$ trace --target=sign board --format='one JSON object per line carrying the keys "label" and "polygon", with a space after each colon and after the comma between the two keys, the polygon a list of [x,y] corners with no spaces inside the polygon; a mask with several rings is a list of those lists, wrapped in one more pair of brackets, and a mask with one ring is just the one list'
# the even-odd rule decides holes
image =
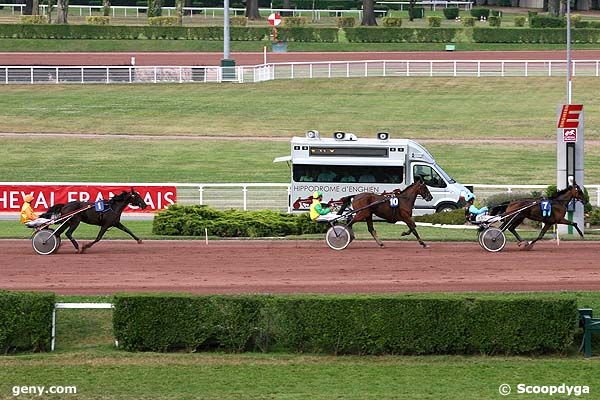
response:
{"label": "sign board", "polygon": [[272,26],[279,26],[281,23],[281,18],[280,14],[276,13],[271,13],[268,17],[268,23]]}
{"label": "sign board", "polygon": [[577,140],[577,128],[563,128],[563,142],[567,143],[568,142],[576,142]]}
{"label": "sign board", "polygon": [[[32,194],[34,198],[32,205],[35,212],[43,212],[53,205],[73,201],[84,201],[95,202],[102,199],[108,199],[124,191],[130,191],[132,187],[106,186],[68,185],[0,185],[0,212],[20,212],[24,195]],[[128,206],[124,212],[157,212],[176,202],[176,186],[137,186],[133,188],[138,192],[147,204],[147,208],[143,210],[133,206]]]}

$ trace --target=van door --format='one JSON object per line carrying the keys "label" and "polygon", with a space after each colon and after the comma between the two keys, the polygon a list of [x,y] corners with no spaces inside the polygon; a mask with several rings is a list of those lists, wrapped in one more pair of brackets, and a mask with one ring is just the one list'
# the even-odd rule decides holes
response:
{"label": "van door", "polygon": [[433,197],[433,201],[427,202],[419,196],[415,203],[415,210],[421,209],[428,210],[425,213],[435,212],[437,205],[443,200],[448,198],[448,183],[438,171],[429,164],[423,163],[412,163],[412,178],[411,182],[414,182],[419,177],[424,181]]}

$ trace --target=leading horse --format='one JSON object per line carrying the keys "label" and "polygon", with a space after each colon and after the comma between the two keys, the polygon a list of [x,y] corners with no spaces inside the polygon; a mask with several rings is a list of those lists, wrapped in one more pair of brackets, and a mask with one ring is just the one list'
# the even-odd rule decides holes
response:
{"label": "leading horse", "polygon": [[[105,211],[96,211],[93,202],[88,202],[74,201],[64,204],[58,204],[49,208],[41,217],[50,218],[68,214],[78,210],[85,209],[85,210],[70,217],[67,222],[58,229],[54,234],[59,237],[66,229],[66,235],[72,243],[78,253],[82,253],[99,241],[110,227],[114,227],[127,233],[141,245],[142,241],[124,225],[120,221],[121,214],[128,205],[132,205],[144,209],[147,205],[139,193],[132,188],[131,191],[124,191],[104,202],[105,206]],[[86,244],[80,249],[78,242],[74,239],[72,235],[81,222],[92,225],[100,226],[100,230],[95,240]]]}
{"label": "leading horse", "polygon": [[391,196],[386,196],[373,193],[363,193],[356,196],[348,196],[338,212],[339,216],[351,204],[354,210],[363,209],[355,213],[348,225],[349,229],[355,222],[365,221],[372,236],[380,247],[385,246],[378,237],[376,231],[373,226],[373,214],[385,220],[389,223],[395,223],[402,220],[408,226],[408,230],[400,235],[405,236],[412,233],[423,247],[428,247],[426,243],[422,241],[416,229],[416,225],[412,218],[412,213],[415,201],[418,195],[422,196],[426,201],[431,201],[433,198],[427,186],[423,181],[419,179],[402,191],[395,190]]}
{"label": "leading horse", "polygon": [[[490,214],[495,215],[501,213],[506,216],[515,213],[513,217],[509,218],[501,225],[500,230],[508,229],[515,237],[518,241],[520,247],[525,243],[524,250],[531,250],[536,242],[542,238],[550,227],[556,224],[572,225],[583,239],[583,234],[575,222],[572,222],[564,218],[567,211],[567,206],[572,200],[583,201],[583,191],[576,183],[558,192],[547,200],[551,203],[550,215],[544,217],[540,204],[543,200],[529,199],[516,200],[499,205],[494,208]],[[532,241],[526,242],[521,238],[515,229],[526,219],[542,222],[543,226],[537,238]]]}

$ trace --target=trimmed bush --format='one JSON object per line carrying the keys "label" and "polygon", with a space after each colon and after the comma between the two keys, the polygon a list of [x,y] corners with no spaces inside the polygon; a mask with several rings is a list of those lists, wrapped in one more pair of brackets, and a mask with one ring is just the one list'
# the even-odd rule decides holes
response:
{"label": "trimmed bush", "polygon": [[17,351],[44,351],[50,348],[52,316],[55,300],[55,295],[50,293],[39,293],[9,292],[0,290],[0,336],[0,353],[5,354]]}
{"label": "trimmed bush", "polygon": [[490,16],[488,22],[489,20],[489,26],[492,27],[500,27],[501,25],[501,17],[495,16]]}
{"label": "trimmed bush", "polygon": [[239,26],[243,27],[247,26],[248,18],[244,16],[230,16],[230,26]]}
{"label": "trimmed bush", "polygon": [[109,25],[110,23],[110,17],[104,16],[86,16],[86,22],[91,25]]}
{"label": "trimmed bush", "polygon": [[432,28],[436,28],[441,27],[441,24],[442,18],[437,16],[428,16],[427,19],[428,22],[428,26]]}
{"label": "trimmed bush", "polygon": [[406,28],[389,28],[367,27],[345,28],[346,35],[349,42],[363,42],[367,43],[374,42],[399,42],[422,43],[436,43],[453,42],[459,30],[455,28],[432,28],[428,29]]}
{"label": "trimmed bush", "polygon": [[562,17],[543,16],[537,15],[530,18],[530,28],[562,28],[566,27],[566,18]]}
{"label": "trimmed bush", "polygon": [[529,10],[527,11],[528,15],[527,17],[530,22],[533,17],[538,15],[538,12],[537,11],[533,11]]}
{"label": "trimmed bush", "polygon": [[[510,28],[497,29],[493,28],[475,28],[473,31],[473,41],[479,43],[554,43],[556,44],[565,43],[566,39],[566,34],[565,29],[556,28],[536,29]],[[600,31],[593,29],[577,29],[572,32],[572,39],[574,43],[600,43]]]}
{"label": "trimmed bush", "polygon": [[486,8],[474,8],[470,10],[470,12],[471,16],[480,21],[481,17],[484,17],[488,20],[488,18],[490,14],[490,9]]}
{"label": "trimmed bush", "polygon": [[465,222],[465,212],[463,208],[459,208],[459,209],[448,212],[442,212],[419,216],[414,217],[414,220],[418,222],[423,222],[435,224],[452,225],[463,225]]}
{"label": "trimmed bush", "polygon": [[301,16],[297,16],[299,17],[283,17],[282,24],[283,27],[287,27],[291,28],[296,27],[305,27],[307,24],[307,17]]}
{"label": "trimmed bush", "polygon": [[341,28],[350,27],[354,27],[356,24],[356,18],[354,17],[339,17],[337,18],[336,19],[336,27]]}
{"label": "trimmed bush", "polygon": [[384,17],[382,20],[382,26],[385,27],[398,27],[398,28],[402,26],[402,18],[398,17]]}
{"label": "trimmed bush", "polygon": [[459,14],[459,8],[457,7],[447,7],[443,9],[443,13],[446,19],[450,20],[454,20],[458,18]]}
{"label": "trimmed bush", "polygon": [[[494,16],[497,17],[502,17],[502,11],[500,10],[490,10],[490,17]],[[509,1],[511,0],[507,0]]]}
{"label": "trimmed bush", "polygon": [[278,36],[279,40],[293,42],[327,42],[332,43],[338,41],[338,28],[324,28],[302,27],[285,27],[278,30]]}
{"label": "trimmed bush", "polygon": [[311,221],[307,213],[298,215],[268,211],[259,211],[247,212],[235,210],[223,211],[214,210],[206,206],[184,206],[172,205],[166,210],[155,215],[153,226],[153,232],[160,235],[179,236],[204,236],[206,228],[209,235],[224,237],[278,237],[290,235],[298,235],[310,233],[324,233],[329,227],[325,224],[318,224]]}
{"label": "trimmed bush", "polygon": [[20,18],[20,23],[23,24],[47,24],[48,21],[46,16],[40,15],[21,15]]}
{"label": "trimmed bush", "polygon": [[525,26],[526,18],[527,17],[521,16],[516,16],[514,19],[514,23],[515,27],[523,27]]}
{"label": "trimmed bush", "polygon": [[474,27],[475,25],[476,18],[472,17],[464,17],[462,20],[462,25],[465,27]]}
{"label": "trimmed bush", "polygon": [[121,346],[127,350],[157,351],[218,349],[231,352],[252,351],[283,351],[340,354],[537,354],[565,352],[573,343],[578,319],[576,300],[517,295],[479,299],[444,295],[378,295],[330,296],[322,295],[270,296],[264,295],[228,296],[116,295],[115,299],[114,332]]}
{"label": "trimmed bush", "polygon": [[148,25],[153,26],[177,26],[178,24],[178,20],[176,16],[158,16],[154,17],[148,17]]}
{"label": "trimmed bush", "polygon": [[600,208],[593,208],[589,213],[585,220],[592,225],[600,225]]}
{"label": "trimmed bush", "polygon": [[412,12],[412,17],[413,19],[417,19],[424,18],[425,16],[425,9],[422,7],[413,7]]}

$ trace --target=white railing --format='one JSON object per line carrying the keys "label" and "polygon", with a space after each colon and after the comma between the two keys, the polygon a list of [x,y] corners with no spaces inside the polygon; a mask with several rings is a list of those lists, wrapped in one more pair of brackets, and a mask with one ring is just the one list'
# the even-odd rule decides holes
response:
{"label": "white railing", "polygon": [[[253,83],[271,80],[288,79],[397,77],[563,77],[566,73],[566,62],[562,60],[399,60],[368,60],[366,61],[347,61],[270,63],[252,66],[223,67],[215,66],[0,66],[0,84],[82,84],[101,83],[105,84],[118,83],[219,83],[224,82]],[[600,77],[600,60],[573,60],[572,65],[572,76]]]}
{"label": "white railing", "polygon": [[[177,204],[186,205],[207,205],[219,209],[229,209],[233,208],[245,210],[256,210],[267,209],[290,212],[289,199],[290,193],[290,183],[138,183],[93,183],[87,182],[83,183],[63,182],[0,182],[0,186],[39,185],[62,186],[60,185],[115,186],[131,187],[140,186],[175,186],[177,190]],[[535,191],[543,193],[548,185],[507,185],[469,184],[480,201],[494,194],[521,192],[529,193]],[[590,204],[600,208],[600,184],[586,184],[590,199]]]}
{"label": "white railing", "polygon": [[[266,16],[273,12],[290,14],[292,16],[310,16],[311,20],[316,21],[321,19],[323,15],[337,17],[344,15],[352,16],[355,15],[358,19],[362,19],[363,10],[351,9],[344,10],[326,9],[297,9],[275,8],[259,8],[259,13]],[[222,19],[224,12],[222,7],[183,7],[183,13],[185,17],[195,18],[214,18]],[[146,18],[147,6],[110,6],[110,14],[114,17],[125,17]],[[102,11],[104,6],[80,5],[69,5],[69,15],[89,16],[94,15],[94,11],[98,16]],[[11,9],[11,14],[22,14],[25,4],[0,4],[0,6]],[[169,16],[176,15],[176,7],[162,7],[163,15]],[[245,8],[230,8],[230,16],[245,15]],[[374,10],[375,14],[380,17],[387,14],[387,10]],[[46,14],[47,5],[40,5],[40,14]],[[54,11],[57,6],[53,6]]]}

